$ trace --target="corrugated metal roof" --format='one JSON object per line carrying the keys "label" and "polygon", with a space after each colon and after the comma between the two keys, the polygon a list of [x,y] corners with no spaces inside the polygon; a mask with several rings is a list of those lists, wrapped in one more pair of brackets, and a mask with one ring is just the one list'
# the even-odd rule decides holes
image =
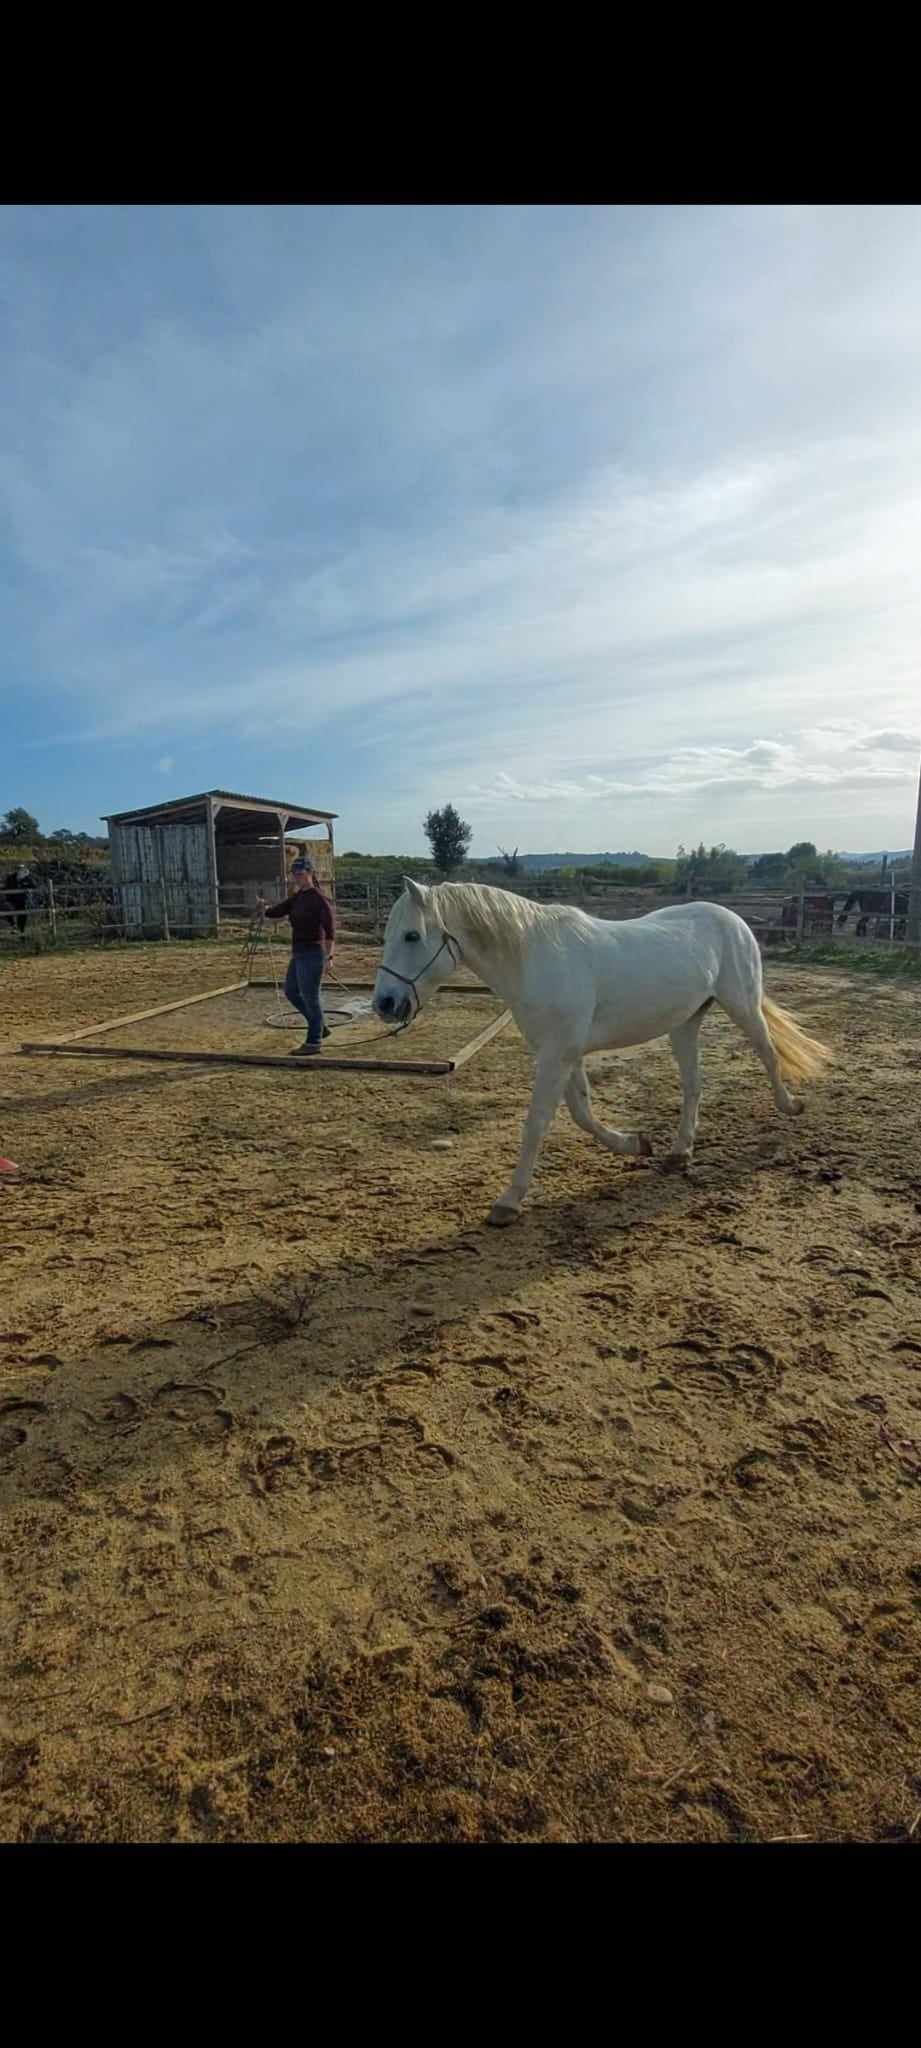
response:
{"label": "corrugated metal roof", "polygon": [[184,811],[195,805],[206,803],[210,798],[243,806],[259,806],[284,812],[305,822],[331,822],[339,815],[303,805],[296,805],[265,797],[250,796],[219,789],[215,789],[183,798],[131,809],[118,814],[103,814],[103,823],[119,823],[134,819],[162,815],[177,811]]}

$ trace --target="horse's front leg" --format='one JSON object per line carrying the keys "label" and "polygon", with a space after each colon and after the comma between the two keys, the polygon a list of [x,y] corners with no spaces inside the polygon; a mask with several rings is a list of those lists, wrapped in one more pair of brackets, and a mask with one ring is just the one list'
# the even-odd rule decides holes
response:
{"label": "horse's front leg", "polygon": [[524,1128],[519,1160],[508,1188],[494,1205],[489,1216],[490,1223],[497,1226],[508,1225],[516,1219],[530,1184],[540,1147],[547,1129],[561,1103],[573,1062],[572,1054],[564,1055],[557,1049],[547,1049],[538,1054],[532,1098]]}

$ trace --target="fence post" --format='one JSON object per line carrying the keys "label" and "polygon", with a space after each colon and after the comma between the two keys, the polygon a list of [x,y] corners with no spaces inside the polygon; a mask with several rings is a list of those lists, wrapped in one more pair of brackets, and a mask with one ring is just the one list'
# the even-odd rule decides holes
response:
{"label": "fence post", "polygon": [[895,870],[893,866],[890,877],[890,906],[889,935],[890,945],[893,941],[895,930],[895,905],[896,901]]}
{"label": "fence post", "polygon": [[805,931],[805,916],[806,894],[804,890],[799,893],[796,932],[797,943],[802,943]]}
{"label": "fence post", "polygon": [[57,930],[57,919],[53,880],[49,876],[48,885],[48,910],[49,922],[52,940],[56,942]]}
{"label": "fence post", "polygon": [[160,884],[162,908],[162,930],[164,940],[169,941],[171,936],[169,920],[166,883],[161,874],[161,880]]}

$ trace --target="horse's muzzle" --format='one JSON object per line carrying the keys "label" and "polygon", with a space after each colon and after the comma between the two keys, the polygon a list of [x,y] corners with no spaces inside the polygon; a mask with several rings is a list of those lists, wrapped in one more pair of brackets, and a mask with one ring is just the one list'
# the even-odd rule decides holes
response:
{"label": "horse's muzzle", "polygon": [[376,1013],[386,1023],[402,1023],[407,1020],[412,1006],[409,996],[394,998],[390,993],[375,998],[372,1005]]}

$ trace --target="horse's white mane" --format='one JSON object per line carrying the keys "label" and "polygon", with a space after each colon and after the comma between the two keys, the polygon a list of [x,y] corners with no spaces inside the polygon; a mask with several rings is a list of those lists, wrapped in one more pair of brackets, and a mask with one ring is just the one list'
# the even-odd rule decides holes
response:
{"label": "horse's white mane", "polygon": [[474,944],[479,943],[508,960],[519,960],[526,942],[540,926],[548,936],[556,936],[564,923],[570,930],[582,920],[582,914],[567,906],[537,904],[507,891],[478,884],[460,882],[433,885],[427,893],[427,904],[447,932],[463,930]]}

